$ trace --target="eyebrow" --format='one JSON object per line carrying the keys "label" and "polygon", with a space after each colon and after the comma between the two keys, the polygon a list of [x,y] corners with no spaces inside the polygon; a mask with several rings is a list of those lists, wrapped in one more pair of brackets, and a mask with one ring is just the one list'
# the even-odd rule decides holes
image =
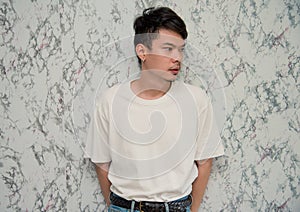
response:
{"label": "eyebrow", "polygon": [[[163,45],[168,45],[173,47],[177,47],[176,45],[172,43],[167,42],[162,44]],[[185,43],[182,45],[178,47],[184,47],[185,47]]]}

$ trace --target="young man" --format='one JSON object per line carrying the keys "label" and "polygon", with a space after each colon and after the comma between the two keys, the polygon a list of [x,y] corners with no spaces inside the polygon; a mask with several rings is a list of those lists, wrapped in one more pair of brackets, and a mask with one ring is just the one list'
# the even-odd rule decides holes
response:
{"label": "young man", "polygon": [[135,35],[134,45],[141,69],[140,77],[127,83],[116,85],[104,92],[96,104],[93,120],[88,135],[86,147],[86,157],[90,158],[95,165],[102,192],[109,211],[198,211],[208,182],[213,158],[223,154],[223,147],[220,141],[213,119],[212,107],[207,96],[200,88],[176,81],[177,76],[180,70],[187,33],[185,23],[174,11],[165,7],[151,8],[144,10],[143,15],[137,18],[134,23]]}

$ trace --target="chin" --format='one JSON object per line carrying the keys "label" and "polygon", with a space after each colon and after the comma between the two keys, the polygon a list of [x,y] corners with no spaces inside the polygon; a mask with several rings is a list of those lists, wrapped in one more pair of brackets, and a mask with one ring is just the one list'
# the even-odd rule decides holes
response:
{"label": "chin", "polygon": [[174,82],[177,78],[177,75],[172,76],[174,77],[168,77],[168,79],[165,79],[170,82]]}

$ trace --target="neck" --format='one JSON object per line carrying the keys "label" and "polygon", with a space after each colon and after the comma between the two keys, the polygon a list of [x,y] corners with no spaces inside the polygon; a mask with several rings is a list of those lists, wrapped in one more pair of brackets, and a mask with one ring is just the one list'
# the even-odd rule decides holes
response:
{"label": "neck", "polygon": [[161,97],[166,93],[167,93],[170,88],[171,84],[171,82],[164,79],[155,74],[150,71],[141,71],[141,75],[140,78],[132,82],[131,87],[134,93],[141,98],[150,100],[152,99],[156,99]]}

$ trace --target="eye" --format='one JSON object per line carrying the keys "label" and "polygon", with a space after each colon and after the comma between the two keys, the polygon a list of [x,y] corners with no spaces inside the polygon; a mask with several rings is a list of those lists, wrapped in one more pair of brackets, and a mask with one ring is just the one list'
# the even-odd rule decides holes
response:
{"label": "eye", "polygon": [[174,49],[171,47],[164,47],[163,49],[167,51],[172,51]]}
{"label": "eye", "polygon": [[179,48],[179,52],[184,52],[185,48]]}

